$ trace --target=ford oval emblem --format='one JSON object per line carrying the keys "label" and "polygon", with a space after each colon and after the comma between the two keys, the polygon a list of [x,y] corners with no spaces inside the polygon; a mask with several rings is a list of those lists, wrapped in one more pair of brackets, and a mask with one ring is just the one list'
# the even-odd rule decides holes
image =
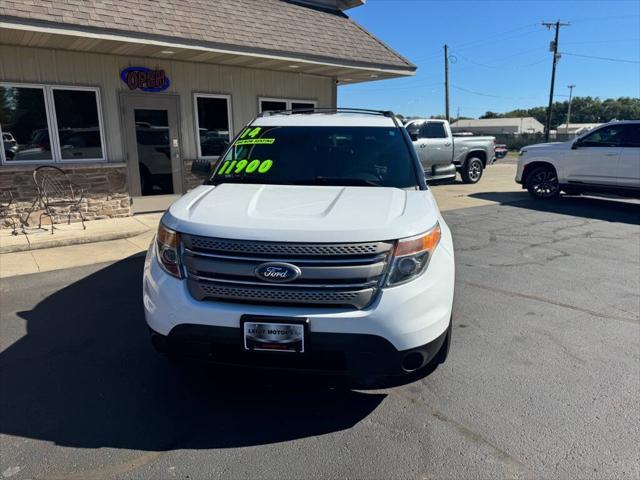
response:
{"label": "ford oval emblem", "polygon": [[302,271],[296,266],[288,263],[272,262],[271,262],[258,265],[255,270],[255,275],[261,279],[270,282],[281,283],[293,281],[300,277]]}

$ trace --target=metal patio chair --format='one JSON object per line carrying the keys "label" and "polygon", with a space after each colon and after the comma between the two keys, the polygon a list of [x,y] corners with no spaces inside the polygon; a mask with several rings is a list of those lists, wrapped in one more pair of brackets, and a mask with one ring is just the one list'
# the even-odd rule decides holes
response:
{"label": "metal patio chair", "polygon": [[0,193],[0,221],[4,219],[10,219],[12,226],[12,235],[18,235],[15,219],[8,216],[8,212],[9,212],[14,200],[11,190],[7,190]]}
{"label": "metal patio chair", "polygon": [[58,167],[52,166],[40,166],[35,169],[33,173],[33,178],[37,191],[38,197],[34,203],[40,202],[44,210],[40,215],[38,228],[42,228],[42,216],[48,216],[51,221],[51,233],[53,234],[55,219],[56,214],[53,209],[57,209],[68,208],[68,224],[70,224],[70,218],[72,213],[77,212],[81,219],[83,229],[86,229],[82,212],[80,208],[80,204],[84,197],[84,191],[72,182],[68,174]]}

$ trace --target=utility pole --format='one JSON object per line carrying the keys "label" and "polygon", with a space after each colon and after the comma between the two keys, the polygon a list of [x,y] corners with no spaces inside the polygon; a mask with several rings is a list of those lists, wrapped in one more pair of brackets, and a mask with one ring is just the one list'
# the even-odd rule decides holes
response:
{"label": "utility pole", "polygon": [[447,121],[451,120],[450,119],[449,104],[449,88],[448,67],[448,45],[444,44],[444,56],[445,78],[445,116]]}
{"label": "utility pole", "polygon": [[556,66],[559,56],[558,51],[559,31],[561,26],[569,26],[569,23],[561,23],[558,19],[556,23],[544,22],[541,24],[549,29],[555,28],[555,38],[551,45],[551,49],[553,53],[552,73],[551,80],[549,102],[547,112],[547,116],[545,128],[545,141],[549,141],[551,117],[553,100]]}
{"label": "utility pole", "polygon": [[575,84],[568,85],[569,90],[570,88],[569,100],[567,117],[566,124],[567,125],[565,133],[568,134],[569,126],[571,115],[572,95],[573,89],[575,88]]}

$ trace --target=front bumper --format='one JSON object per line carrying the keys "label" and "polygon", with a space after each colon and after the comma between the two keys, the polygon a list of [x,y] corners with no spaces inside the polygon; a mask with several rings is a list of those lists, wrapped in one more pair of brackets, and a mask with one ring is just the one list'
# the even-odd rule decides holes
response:
{"label": "front bumper", "polygon": [[346,374],[356,376],[362,375],[397,376],[407,375],[425,366],[434,359],[446,340],[447,330],[432,342],[404,351],[399,351],[389,342],[381,337],[372,335],[311,332],[307,340],[308,350],[304,355],[274,352],[246,352],[241,347],[241,329],[237,328],[183,324],[174,328],[167,337],[151,330],[151,338],[155,348],[161,352],[210,362],[219,365],[238,367],[261,368],[297,371],[306,371],[323,374],[338,375]]}
{"label": "front bumper", "polygon": [[523,183],[523,177],[525,166],[524,162],[522,158],[522,155],[519,157],[516,169],[515,182],[522,185]]}
{"label": "front bumper", "polygon": [[[425,362],[429,361],[441,344],[449,325],[452,311],[455,271],[450,232],[443,226],[443,237],[431,260],[426,272],[418,278],[406,284],[381,290],[373,303],[367,308],[360,310],[348,308],[327,308],[309,305],[289,306],[247,304],[215,301],[198,301],[190,295],[185,281],[174,278],[165,273],[158,264],[153,245],[149,251],[145,262],[143,284],[143,298],[145,318],[156,340],[168,344],[190,344],[193,349],[212,357],[218,349],[219,357],[245,355],[242,359],[254,358],[241,350],[240,319],[245,315],[304,318],[309,320],[310,353],[304,361],[312,364],[319,358],[324,358],[329,370],[362,370],[361,366],[368,365],[377,373],[395,374],[402,371],[399,359],[412,349],[421,349]],[[265,363],[265,354],[257,354],[261,364]],[[326,368],[312,368],[319,371]]]}

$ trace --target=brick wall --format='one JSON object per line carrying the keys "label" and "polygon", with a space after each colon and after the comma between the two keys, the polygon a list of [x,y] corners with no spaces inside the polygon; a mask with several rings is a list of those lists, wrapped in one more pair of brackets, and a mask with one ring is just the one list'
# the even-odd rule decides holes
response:
{"label": "brick wall", "polygon": [[[81,210],[85,220],[92,220],[109,218],[124,217],[132,214],[130,198],[127,186],[127,169],[124,163],[116,164],[72,165],[62,165],[63,170],[68,173],[72,181],[84,190],[84,198],[81,203]],[[32,174],[37,165],[21,166],[0,166],[0,192],[11,191],[14,201],[8,212],[7,218],[0,219],[0,227],[9,227],[13,218],[19,226],[19,218],[24,218],[37,196]],[[37,204],[29,222],[31,226],[38,224],[38,218],[42,210]],[[61,216],[57,221],[66,221],[67,208],[62,208],[57,211]],[[80,221],[79,215],[75,213],[71,216],[71,221]],[[5,202],[4,196],[1,201]]]}

